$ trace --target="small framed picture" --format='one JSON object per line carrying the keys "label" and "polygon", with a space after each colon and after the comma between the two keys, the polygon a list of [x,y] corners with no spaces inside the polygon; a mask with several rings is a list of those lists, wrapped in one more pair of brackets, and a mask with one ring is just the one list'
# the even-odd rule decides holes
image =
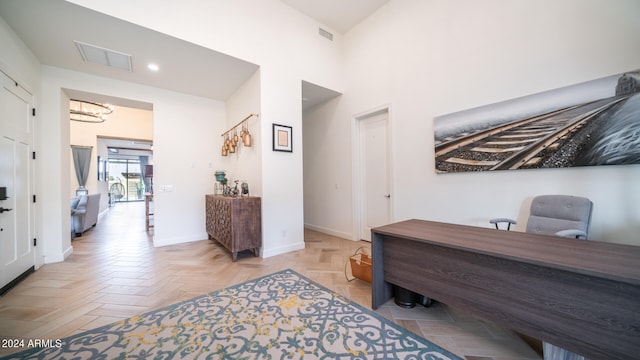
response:
{"label": "small framed picture", "polygon": [[283,125],[273,124],[273,151],[292,152],[292,127]]}

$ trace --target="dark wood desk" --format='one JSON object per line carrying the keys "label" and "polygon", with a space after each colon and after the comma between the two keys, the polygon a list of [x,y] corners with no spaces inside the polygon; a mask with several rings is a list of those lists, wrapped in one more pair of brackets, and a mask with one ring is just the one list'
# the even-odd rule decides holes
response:
{"label": "dark wood desk", "polygon": [[372,283],[373,308],[376,309],[391,298],[393,284],[475,314],[518,332],[549,342],[593,359],[637,359],[640,354],[640,246],[633,246],[562,238],[509,231],[417,220],[410,220],[372,229],[372,252],[373,256]]}

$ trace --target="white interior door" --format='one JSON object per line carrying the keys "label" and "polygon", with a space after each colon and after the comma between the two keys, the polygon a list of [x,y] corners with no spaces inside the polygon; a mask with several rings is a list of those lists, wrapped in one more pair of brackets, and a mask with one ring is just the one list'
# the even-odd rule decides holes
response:
{"label": "white interior door", "polygon": [[371,242],[371,228],[391,223],[390,164],[388,130],[388,112],[385,110],[366,117],[359,120],[360,152],[360,190],[361,208],[360,221],[360,238]]}
{"label": "white interior door", "polygon": [[0,187],[5,187],[7,198],[0,200],[0,290],[35,265],[33,238],[32,203],[30,199],[32,192],[31,136],[33,123],[31,114],[32,104],[32,95],[5,74],[0,71],[0,84],[1,88],[0,99]]}

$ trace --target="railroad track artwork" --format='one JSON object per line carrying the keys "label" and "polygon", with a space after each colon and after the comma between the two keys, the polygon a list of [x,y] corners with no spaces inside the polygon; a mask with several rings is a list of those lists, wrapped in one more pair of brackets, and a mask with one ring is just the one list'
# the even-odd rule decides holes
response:
{"label": "railroad track artwork", "polygon": [[598,100],[565,108],[551,112],[519,120],[471,133],[460,134],[435,143],[436,172],[445,172],[500,170],[547,167],[553,167],[546,164],[553,155],[569,143],[571,139],[582,131],[590,122],[624,102],[630,96],[626,95]]}

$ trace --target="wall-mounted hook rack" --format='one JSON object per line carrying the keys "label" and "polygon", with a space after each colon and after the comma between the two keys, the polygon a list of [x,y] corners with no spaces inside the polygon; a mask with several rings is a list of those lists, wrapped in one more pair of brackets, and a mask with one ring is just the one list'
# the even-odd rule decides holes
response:
{"label": "wall-mounted hook rack", "polygon": [[[230,129],[222,133],[221,135],[224,139],[221,152],[222,156],[226,156],[230,153],[235,153],[237,145],[241,138],[244,146],[249,147],[252,145],[252,138],[248,126],[248,121],[251,117],[260,115],[252,113],[246,117]],[[237,128],[242,125],[239,137],[238,135]]]}

